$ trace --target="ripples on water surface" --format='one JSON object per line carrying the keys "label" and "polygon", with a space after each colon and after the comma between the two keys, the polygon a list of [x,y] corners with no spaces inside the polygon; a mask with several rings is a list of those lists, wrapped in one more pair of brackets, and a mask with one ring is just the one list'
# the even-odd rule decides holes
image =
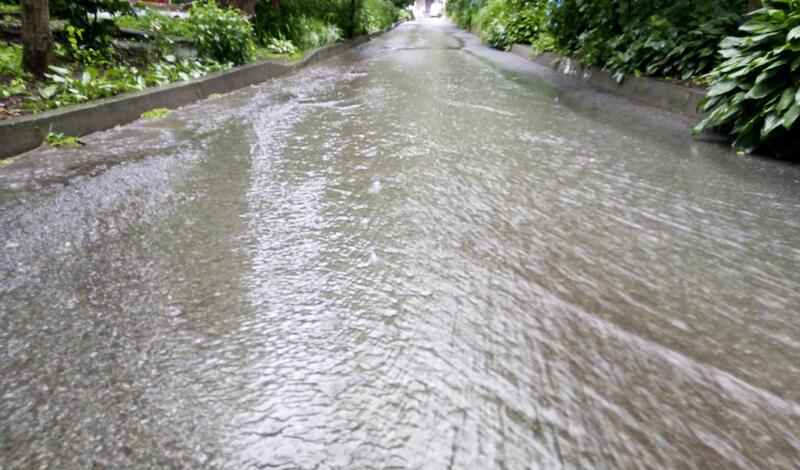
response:
{"label": "ripples on water surface", "polygon": [[616,100],[591,106],[573,98],[586,89],[572,83],[554,85],[554,75],[484,48],[441,22],[408,25],[339,58],[288,77],[182,109],[158,122],[143,122],[93,136],[82,150],[44,150],[0,171],[0,276],[1,466],[217,467],[338,468],[391,467],[426,468],[688,468],[796,468],[800,463],[800,245],[800,171],[786,164],[733,157],[716,145],[690,141],[669,117],[636,119]]}

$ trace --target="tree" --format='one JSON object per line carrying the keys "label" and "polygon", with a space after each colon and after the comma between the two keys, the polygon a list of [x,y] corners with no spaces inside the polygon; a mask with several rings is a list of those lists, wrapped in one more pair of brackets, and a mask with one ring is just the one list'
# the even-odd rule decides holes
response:
{"label": "tree", "polygon": [[53,39],[50,27],[50,20],[48,0],[21,0],[21,17],[23,52],[23,66],[25,70],[37,75],[41,75],[48,71],[53,49]]}
{"label": "tree", "polygon": [[761,8],[762,4],[761,0],[749,0],[748,7],[748,11],[751,12],[757,9]]}

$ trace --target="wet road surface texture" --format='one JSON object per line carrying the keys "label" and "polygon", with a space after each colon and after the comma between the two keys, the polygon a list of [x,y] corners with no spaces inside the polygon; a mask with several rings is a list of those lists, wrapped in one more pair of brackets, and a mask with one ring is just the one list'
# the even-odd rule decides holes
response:
{"label": "wet road surface texture", "polygon": [[39,150],[0,168],[0,468],[258,467],[267,468],[798,468],[800,461],[800,169],[790,164],[732,154],[721,144],[691,139],[682,119],[615,98],[514,56],[487,48],[443,20],[409,23],[359,48],[302,72],[179,109],[166,118],[136,123],[87,137],[85,148]]}

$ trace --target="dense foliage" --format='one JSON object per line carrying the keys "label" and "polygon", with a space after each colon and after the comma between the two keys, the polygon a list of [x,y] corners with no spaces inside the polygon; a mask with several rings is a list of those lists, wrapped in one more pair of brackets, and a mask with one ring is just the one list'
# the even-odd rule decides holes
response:
{"label": "dense foliage", "polygon": [[356,18],[356,28],[355,33],[360,34],[366,33],[368,34],[376,32],[391,25],[397,18],[397,9],[390,0],[359,0]]}
{"label": "dense foliage", "polygon": [[454,0],[447,5],[450,15],[460,26],[480,30],[483,40],[500,48],[507,48],[516,43],[531,43],[538,52],[553,50],[579,58],[585,65],[598,65],[614,74],[619,79],[626,75],[637,74],[684,79],[696,77],[710,71],[717,62],[716,46],[722,38],[734,32],[742,20],[741,14],[746,10],[747,0]]}
{"label": "dense foliage", "polygon": [[10,44],[0,40],[0,75],[20,76],[24,73],[22,67],[22,46],[18,44]]}
{"label": "dense foliage", "polygon": [[305,31],[319,29],[319,23],[330,25],[338,31],[345,32],[352,30],[351,0],[283,0],[277,3],[270,0],[261,0],[256,6],[256,16],[254,20],[254,27],[257,38],[266,45],[272,38],[291,41],[294,47],[309,42],[304,36]]}
{"label": "dense foliage", "polygon": [[619,80],[630,74],[713,83],[701,109],[712,114],[698,126],[697,131],[710,127],[733,136],[735,147],[746,152],[758,150],[784,156],[800,154],[800,0],[764,0],[764,7],[745,23],[748,0],[449,0],[448,15],[461,26],[479,31],[483,40],[499,48],[508,48],[515,43],[531,43],[537,53],[548,50],[579,58],[584,65],[596,65],[610,72]]}
{"label": "dense foliage", "polygon": [[4,1],[0,1],[0,11],[11,12],[16,12],[20,11],[20,7],[18,3],[16,2]]}
{"label": "dense foliage", "polygon": [[190,35],[200,56],[220,62],[231,62],[235,64],[243,64],[252,60],[254,56],[253,30],[250,23],[239,10],[231,7],[221,9],[213,0],[206,2],[199,2],[192,7],[188,22]]}
{"label": "dense foliage", "polygon": [[12,96],[22,100],[23,106],[32,111],[42,111],[110,96],[129,91],[139,91],[149,87],[199,77],[214,71],[229,67],[215,62],[184,59],[178,59],[173,56],[166,56],[163,61],[152,64],[143,70],[133,66],[123,65],[110,66],[106,63],[83,66],[79,69],[64,65],[50,67],[51,72],[46,75],[47,81],[37,83],[21,78],[14,79],[6,85],[0,86],[0,98],[8,98]]}
{"label": "dense foliage", "polygon": [[399,6],[405,6],[411,2],[403,0],[260,0],[256,7],[256,16],[254,20],[256,35],[263,44],[268,45],[274,39],[290,41],[296,48],[307,49],[322,46],[348,36],[366,33],[371,33],[388,26],[401,17],[407,18],[408,14],[403,15]]}
{"label": "dense foliage", "polygon": [[122,15],[114,20],[119,27],[135,30],[166,34],[168,35],[190,37],[190,27],[188,22],[178,18],[172,17],[150,10],[145,10],[143,13]]}
{"label": "dense foliage", "polygon": [[712,82],[708,95],[701,108],[705,111],[713,110],[707,119],[698,126],[697,132],[708,126],[712,126],[735,137],[734,146],[743,151],[748,152],[760,149],[782,156],[798,156],[800,152],[800,0],[767,0],[764,7],[756,12],[752,19],[740,27],[741,35],[727,38],[721,44],[721,54],[725,59],[710,75]]}
{"label": "dense foliage", "polygon": [[51,73],[46,75],[50,80],[50,84],[30,92],[33,109],[44,110],[114,95],[128,91],[139,91],[151,86],[162,85],[167,83],[195,78],[226,67],[214,62],[202,62],[195,60],[179,60],[172,56],[168,56],[165,61],[151,65],[145,70],[140,70],[136,67],[124,66],[111,67],[104,70],[89,66],[79,73],[68,67],[51,66]]}
{"label": "dense foliage", "polygon": [[[368,33],[388,26],[408,12],[398,8],[411,2],[407,0],[259,0],[256,17],[251,20],[234,8],[222,8],[213,0],[199,0],[191,7],[187,20],[140,7],[134,12],[126,0],[49,0],[55,17],[67,20],[67,26],[59,31],[54,56],[55,64],[45,76],[36,78],[23,72],[21,66],[22,47],[0,41],[0,119],[59,107],[201,76],[228,67],[253,61],[257,49],[260,57],[297,56],[302,51],[335,42],[350,34]],[[180,58],[171,36],[183,36],[192,41],[198,53],[198,59]],[[119,34],[119,26],[157,33],[147,40],[111,40]],[[116,15],[113,20],[98,19],[100,11]]]}
{"label": "dense foliage", "polygon": [[132,14],[132,8],[126,0],[49,0],[51,17],[61,18],[66,20],[72,26],[82,31],[82,40],[85,45],[95,48],[101,48],[106,46],[110,38],[118,34],[118,28],[113,20],[98,18],[98,12],[106,12],[112,14]]}
{"label": "dense foliage", "polygon": [[616,75],[619,80],[626,74],[640,74],[685,79],[696,77],[711,70],[717,61],[716,46],[723,37],[734,32],[740,23],[747,6],[746,0],[563,0],[551,9],[551,29],[557,51],[579,57],[584,64],[598,65]]}
{"label": "dense foliage", "polygon": [[476,13],[475,20],[475,25],[481,32],[482,39],[488,43],[500,48],[508,49],[515,43],[539,43],[546,40],[550,37],[547,23],[547,3],[541,1],[519,0],[489,0],[487,4]]}

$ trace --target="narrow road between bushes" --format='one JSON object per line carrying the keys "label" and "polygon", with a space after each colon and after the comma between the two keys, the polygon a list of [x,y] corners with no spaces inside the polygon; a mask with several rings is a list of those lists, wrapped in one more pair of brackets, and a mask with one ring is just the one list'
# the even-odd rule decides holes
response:
{"label": "narrow road between bushes", "polygon": [[298,73],[177,110],[165,118],[138,122],[85,138],[85,147],[37,150],[0,168],[0,468],[430,468],[798,468],[800,451],[800,166],[734,154],[722,144],[693,140],[685,119],[625,101],[509,54],[490,49],[444,20],[414,21],[331,60]]}

